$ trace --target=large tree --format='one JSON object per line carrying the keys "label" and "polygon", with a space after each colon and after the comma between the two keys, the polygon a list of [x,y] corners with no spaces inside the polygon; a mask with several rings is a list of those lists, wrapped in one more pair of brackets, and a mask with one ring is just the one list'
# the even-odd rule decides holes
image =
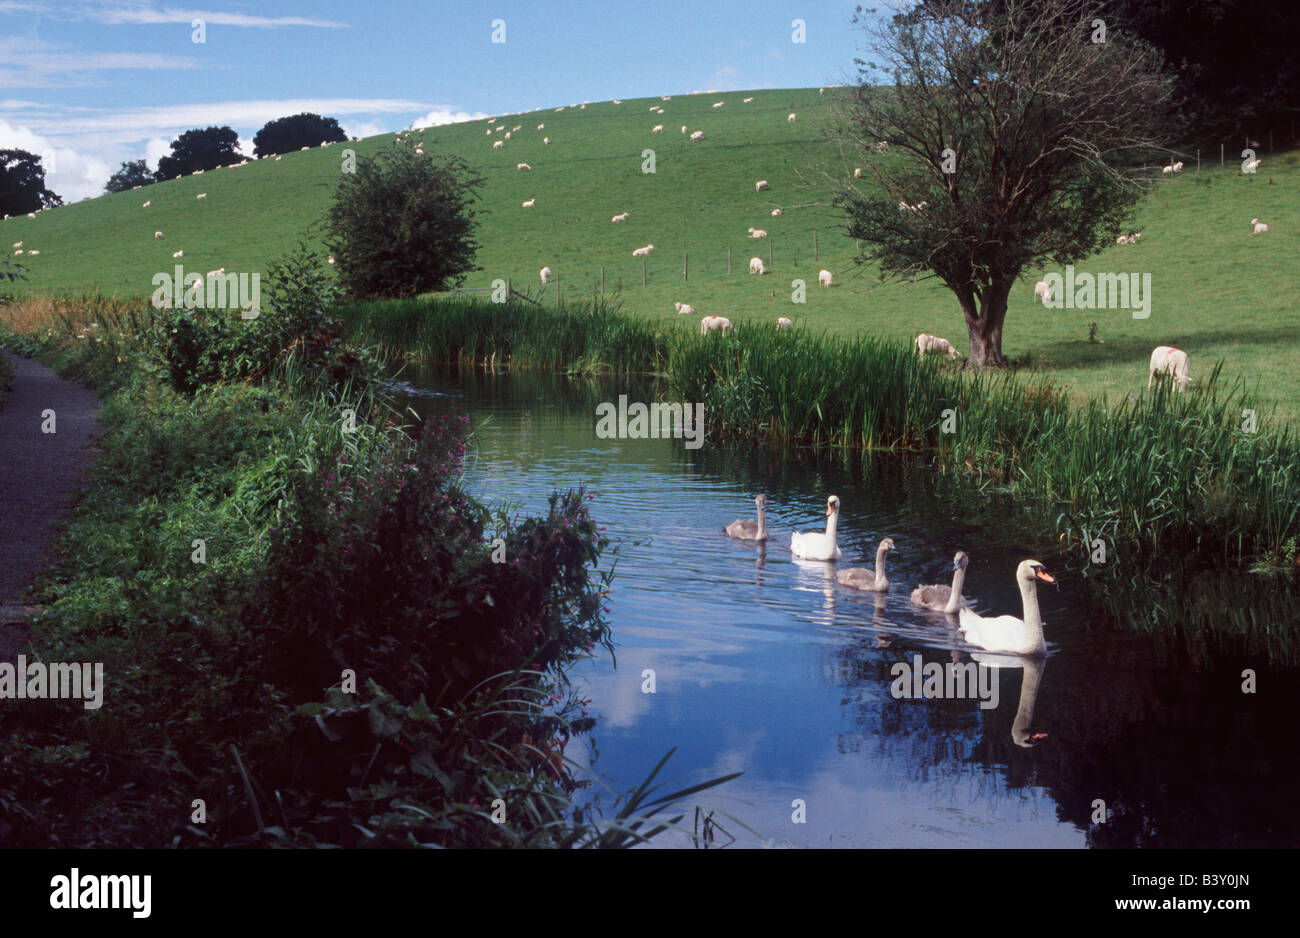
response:
{"label": "large tree", "polygon": [[135,187],[151,184],[155,181],[153,174],[149,171],[145,159],[122,162],[121,168],[110,177],[105,187],[105,191],[111,193],[126,191]]}
{"label": "large tree", "polygon": [[254,155],[260,157],[272,156],[296,151],[304,147],[315,147],[324,142],[331,143],[345,141],[347,137],[335,118],[328,118],[312,113],[301,113],[296,115],[274,119],[262,127],[254,137]]}
{"label": "large tree", "polygon": [[45,187],[45,171],[40,157],[27,151],[15,149],[2,149],[0,153],[0,213],[11,215],[24,214],[64,204],[59,196]]}
{"label": "large tree", "polygon": [[[848,217],[847,234],[860,243],[859,263],[877,262],[883,276],[906,278],[937,277],[954,292],[967,324],[972,365],[1003,366],[1002,335],[1010,291],[1026,268],[1076,262],[1112,242],[1152,178],[1150,167],[1170,131],[1171,77],[1163,72],[1159,52],[1116,29],[1098,35],[1096,0],[1001,0],[995,3],[935,0],[886,19],[859,9],[854,22],[868,35],[870,61],[857,60],[862,81],[836,104],[830,131],[847,163],[864,164],[874,187],[861,187],[840,168],[826,177],[833,201]],[[883,86],[870,81],[880,71],[893,79]]]}
{"label": "large tree", "polygon": [[209,170],[239,161],[242,157],[238,150],[238,134],[228,126],[211,126],[204,129],[190,129],[171,142],[171,153],[160,158],[155,178],[159,181],[191,174],[197,170]]}

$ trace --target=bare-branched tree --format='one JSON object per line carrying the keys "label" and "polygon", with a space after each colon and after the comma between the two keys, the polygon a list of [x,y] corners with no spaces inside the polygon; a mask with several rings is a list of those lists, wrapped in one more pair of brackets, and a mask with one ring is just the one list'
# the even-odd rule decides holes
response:
{"label": "bare-branched tree", "polygon": [[[1011,288],[1027,267],[1076,262],[1112,241],[1156,175],[1152,170],[1175,123],[1170,111],[1172,78],[1163,71],[1160,53],[1142,42],[1107,29],[1095,0],[929,0],[903,13],[880,19],[859,7],[854,22],[869,36],[868,60],[857,59],[861,84],[838,97],[829,131],[845,162],[823,178],[835,205],[848,216],[847,235],[859,241],[858,263],[878,262],[882,275],[908,279],[936,276],[955,293],[968,328],[972,365],[1003,366],[1002,333]],[[843,167],[859,163],[874,187],[861,186]],[[892,84],[871,83],[873,69],[893,76]]]}

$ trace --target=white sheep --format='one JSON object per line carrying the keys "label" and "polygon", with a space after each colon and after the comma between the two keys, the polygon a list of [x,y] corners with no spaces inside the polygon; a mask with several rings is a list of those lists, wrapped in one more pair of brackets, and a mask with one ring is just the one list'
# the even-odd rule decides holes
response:
{"label": "white sheep", "polygon": [[160,231],[155,231],[154,235],[155,239],[162,239],[164,234]]}
{"label": "white sheep", "polygon": [[743,99],[742,103],[750,103],[755,99],[752,97],[748,97]]}
{"label": "white sheep", "polygon": [[727,332],[732,330],[732,322],[727,317],[713,316],[705,316],[701,322],[701,334],[706,334],[710,331],[715,331]]}
{"label": "white sheep", "polygon": [[14,251],[14,256],[20,256],[24,254],[23,250],[19,249]]}
{"label": "white sheep", "polygon": [[172,258],[183,258],[183,250],[178,250],[172,254]]}
{"label": "white sheep", "polygon": [[788,115],[787,122],[792,123],[796,121],[797,117],[795,113],[791,113]]}
{"label": "white sheep", "polygon": [[146,208],[150,207],[151,203],[151,200],[147,200],[142,204],[142,208]]}
{"label": "white sheep", "polygon": [[551,141],[549,137],[544,137],[543,140],[544,145],[549,145]]}
{"label": "white sheep", "polygon": [[778,331],[790,329],[793,327],[793,323],[791,319],[783,316],[778,318],[776,325]]}
{"label": "white sheep", "polygon": [[1268,224],[1260,222],[1258,218],[1250,220],[1253,227],[1253,233],[1262,233],[1267,232],[1271,229]]}
{"label": "white sheep", "polygon": [[612,216],[611,222],[616,223],[626,222],[630,216],[630,213],[626,211],[620,214]]}
{"label": "white sheep", "polygon": [[1040,280],[1035,284],[1034,291],[1035,296],[1042,299],[1045,306],[1052,301],[1052,285],[1045,280]]}
{"label": "white sheep", "polygon": [[199,175],[203,174],[205,170],[201,169],[194,172],[193,175]]}
{"label": "white sheep", "polygon": [[500,140],[493,142],[492,147],[494,149],[502,149],[504,145],[504,142]]}
{"label": "white sheep", "polygon": [[765,268],[760,257],[751,257],[749,264],[749,273],[761,275],[765,273]]}
{"label": "white sheep", "polygon": [[541,123],[537,125],[537,130],[540,130],[539,131],[544,129],[544,123]]}
{"label": "white sheep", "polygon": [[748,229],[751,239],[759,239],[767,237],[767,231],[762,229],[751,228]]}
{"label": "white sheep", "polygon": [[1150,361],[1148,389],[1150,390],[1157,375],[1170,375],[1176,382],[1178,391],[1182,392],[1186,390],[1190,380],[1188,372],[1188,357],[1186,352],[1170,346],[1159,346],[1153,350]]}
{"label": "white sheep", "polygon": [[38,256],[41,252],[35,249],[29,249],[27,252],[29,256]]}
{"label": "white sheep", "polygon": [[542,284],[547,284],[553,275],[552,269],[548,266],[544,266],[539,272],[539,274]]}
{"label": "white sheep", "polygon": [[1244,164],[1244,170],[1248,172],[1255,172],[1261,164],[1262,160],[1258,158],[1251,160]]}
{"label": "white sheep", "polygon": [[517,132],[521,129],[521,125],[516,125],[512,128],[512,132]]}
{"label": "white sheep", "polygon": [[1182,171],[1184,167],[1184,163],[1180,161],[1174,163],[1172,168],[1174,173],[1178,173]]}
{"label": "white sheep", "polygon": [[201,200],[207,198],[207,192],[203,193],[196,194],[196,200]]}
{"label": "white sheep", "polygon": [[676,302],[674,305],[676,313],[681,314],[693,314],[695,311],[692,305],[686,303]]}
{"label": "white sheep", "polygon": [[762,191],[767,190],[770,188],[769,184],[767,180],[760,180],[755,182],[755,187],[756,191]]}
{"label": "white sheep", "polygon": [[696,131],[690,134],[690,141],[695,142],[703,139],[704,135],[702,131]]}
{"label": "white sheep", "polygon": [[1169,175],[1173,173],[1173,169],[1172,165],[1164,165],[1161,170],[1163,175]]}
{"label": "white sheep", "polygon": [[780,217],[783,213],[781,209],[777,208],[778,209],[773,209],[771,213],[772,217]]}
{"label": "white sheep", "polygon": [[652,129],[652,134],[662,134],[664,131],[664,126],[661,124],[656,124]]}
{"label": "white sheep", "polygon": [[922,355],[932,351],[945,354],[952,358],[960,358],[960,354],[948,340],[926,333],[921,333],[916,338],[915,342],[917,353]]}
{"label": "white sheep", "polygon": [[725,102],[720,101],[713,104],[712,107],[716,109],[717,108],[719,108],[723,106]]}
{"label": "white sheep", "polygon": [[832,275],[830,271],[826,269],[819,270],[818,279],[819,284],[824,287],[830,287],[832,284]]}
{"label": "white sheep", "polygon": [[522,202],[521,205],[524,208],[530,208],[534,207],[535,203],[535,198]]}
{"label": "white sheep", "polygon": [[508,131],[504,133],[504,140],[508,140],[511,138],[512,132]]}
{"label": "white sheep", "polygon": [[636,249],[632,252],[633,256],[647,256],[652,252],[654,248],[653,244],[650,244]]}
{"label": "white sheep", "polygon": [[531,171],[532,167],[526,162],[522,162],[517,164],[517,171]]}
{"label": "white sheep", "polygon": [[862,178],[862,167],[855,167],[854,172],[854,178]]}

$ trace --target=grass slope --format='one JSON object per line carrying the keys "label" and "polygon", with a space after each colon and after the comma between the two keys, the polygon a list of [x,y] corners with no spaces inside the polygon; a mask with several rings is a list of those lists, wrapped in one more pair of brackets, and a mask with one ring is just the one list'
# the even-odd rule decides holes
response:
{"label": "grass slope", "polygon": [[[846,335],[865,333],[907,340],[922,330],[946,336],[965,348],[965,327],[952,295],[935,281],[882,285],[874,268],[852,269],[853,245],[840,234],[820,191],[804,186],[800,173],[811,160],[832,158],[816,133],[831,97],[813,89],[787,89],[595,103],[502,118],[496,133],[483,121],[428,129],[416,135],[431,152],[459,153],[486,175],[478,271],[465,285],[486,287],[496,278],[511,278],[517,288],[540,290],[536,271],[548,264],[558,273],[564,296],[591,295],[605,266],[605,290],[619,293],[627,311],[657,320],[674,320],[673,302],[690,302],[699,313],[770,320],[786,314],[808,329]],[[1151,272],[1154,298],[1150,318],[1136,321],[1124,310],[1046,310],[1034,301],[1031,284],[1045,271],[1031,271],[1013,296],[1004,338],[1007,355],[1049,374],[1078,397],[1134,394],[1145,388],[1146,360],[1156,344],[1173,344],[1190,351],[1194,381],[1222,357],[1226,375],[1261,381],[1260,398],[1300,422],[1300,347],[1294,339],[1300,319],[1292,301],[1300,255],[1300,153],[1266,154],[1259,174],[1243,175],[1237,163],[1196,170],[1193,154],[1183,175],[1165,180],[1139,208],[1133,224],[1145,234],[1135,246],[1114,246],[1076,266],[1082,272]],[[176,180],[0,223],[0,237],[40,250],[22,290],[78,291],[92,289],[146,295],[154,273],[173,269],[172,251],[183,249],[186,270],[262,270],[324,215],[340,175],[343,144]],[[362,159],[393,141],[385,134],[350,145]],[[766,277],[746,274],[750,255],[770,256],[774,260]],[[642,286],[642,262],[630,252],[646,242],[656,245]],[[807,280],[807,303],[791,303],[791,280]],[[837,285],[825,290],[815,285],[818,268],[832,269]],[[1253,236],[1250,218],[1268,220],[1273,231]],[[641,171],[646,148],[655,150],[655,173]],[[500,151],[490,146],[516,124],[521,127]],[[771,241],[748,239],[750,226],[769,230]],[[704,130],[705,140],[692,144],[679,130]],[[1099,343],[1087,342],[1090,322],[1097,322]],[[611,224],[612,214],[631,212],[627,223]],[[812,261],[814,230],[818,232],[820,260]],[[768,179],[771,190],[755,192],[757,179]],[[733,274],[726,274],[727,247],[732,249]],[[683,282],[684,255],[689,255],[689,281]]]}

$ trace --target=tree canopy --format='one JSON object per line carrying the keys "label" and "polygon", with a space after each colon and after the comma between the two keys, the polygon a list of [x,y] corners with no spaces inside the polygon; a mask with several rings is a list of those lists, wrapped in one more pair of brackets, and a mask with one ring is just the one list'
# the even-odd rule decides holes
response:
{"label": "tree canopy", "polygon": [[0,153],[0,213],[11,215],[23,214],[63,204],[62,198],[45,187],[45,172],[40,157],[27,151],[16,149],[2,149]]}
{"label": "tree canopy", "polygon": [[204,129],[193,129],[185,131],[171,143],[171,152],[159,159],[155,177],[159,181],[191,174],[197,170],[209,170],[239,161],[242,157],[238,150],[238,135],[232,128],[211,126]]}
{"label": "tree canopy", "polygon": [[153,175],[148,169],[144,158],[132,161],[125,161],[121,164],[121,168],[111,176],[105,186],[105,191],[111,193],[126,191],[138,185],[147,185],[155,181]]}
{"label": "tree canopy", "polygon": [[343,142],[348,138],[334,117],[327,118],[313,113],[305,113],[279,118],[269,122],[261,128],[253,138],[254,154],[259,157],[272,156],[300,150],[303,146],[312,147],[318,146],[323,142]]}
{"label": "tree canopy", "polygon": [[[824,176],[834,202],[847,216],[846,233],[860,243],[859,263],[878,262],[883,276],[907,278],[937,276],[956,296],[968,328],[972,365],[1003,365],[1002,332],[1010,290],[1027,267],[1075,262],[1112,242],[1146,188],[1170,130],[1171,77],[1163,72],[1160,53],[1141,41],[1111,30],[1100,43],[1093,22],[1101,6],[1094,0],[1006,0],[982,4],[961,0],[936,0],[881,21],[860,9],[855,21],[868,35],[871,61],[857,60],[863,81],[837,102],[830,132],[847,164],[863,164],[874,187],[860,187],[842,165]],[[891,86],[870,83],[873,68],[894,76]]]}

